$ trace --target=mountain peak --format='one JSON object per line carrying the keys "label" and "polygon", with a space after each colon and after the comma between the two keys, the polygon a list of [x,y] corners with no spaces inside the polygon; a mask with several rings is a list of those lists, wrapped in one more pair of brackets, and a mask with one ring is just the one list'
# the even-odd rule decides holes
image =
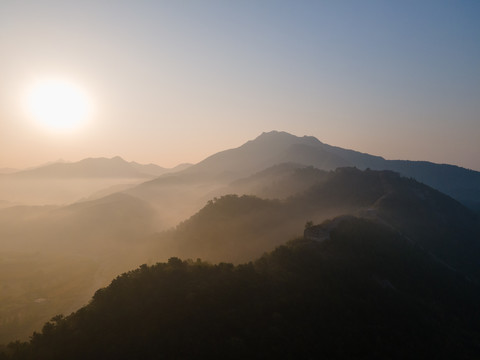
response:
{"label": "mountain peak", "polygon": [[308,146],[319,147],[324,144],[316,138],[312,136],[305,136],[301,137],[282,131],[278,131],[274,130],[269,132],[264,132],[252,141],[247,142],[247,144],[263,144],[266,146],[291,146],[295,144],[300,145]]}
{"label": "mountain peak", "polygon": [[[119,156],[116,156],[111,158],[103,157],[91,157],[85,158],[75,163],[102,163],[106,164],[111,163],[127,163],[124,159]],[[74,163],[69,163],[72,164],[76,164]]]}
{"label": "mountain peak", "polygon": [[321,142],[316,138],[312,136],[306,136],[301,137],[291,134],[287,132],[283,131],[282,131],[273,130],[268,132],[264,132],[254,139],[253,141],[262,140],[268,140],[273,139],[278,141],[284,139],[294,140],[298,142],[307,142],[316,145],[321,144]]}
{"label": "mountain peak", "polygon": [[283,135],[290,136],[295,136],[293,135],[283,131],[271,130],[273,131],[263,132],[255,139],[255,140],[263,138],[267,138],[267,137]]}

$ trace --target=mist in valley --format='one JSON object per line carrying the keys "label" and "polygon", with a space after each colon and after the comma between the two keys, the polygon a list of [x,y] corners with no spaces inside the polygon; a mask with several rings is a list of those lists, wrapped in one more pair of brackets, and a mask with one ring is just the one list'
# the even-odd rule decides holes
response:
{"label": "mist in valley", "polygon": [[[6,277],[3,283],[0,313],[0,343],[27,338],[52,316],[60,313],[67,314],[88,303],[95,291],[109,284],[116,276],[144,264],[151,265],[176,257],[213,263],[228,262],[239,264],[255,260],[276,247],[302,235],[305,227],[346,214],[369,218],[385,224],[429,248],[444,261],[456,267],[465,266],[458,259],[470,256],[471,245],[459,252],[446,245],[442,248],[435,244],[456,241],[471,242],[479,234],[478,220],[474,214],[454,200],[426,186],[390,171],[360,170],[354,167],[319,169],[310,164],[296,162],[276,163],[276,159],[262,163],[267,167],[258,171],[258,158],[250,166],[245,160],[243,169],[234,173],[223,170],[224,164],[234,164],[238,156],[244,156],[244,147],[229,151],[228,160],[215,158],[226,154],[216,155],[196,165],[150,179],[135,179],[136,183],[125,184],[124,178],[91,176],[80,180],[75,177],[28,178],[28,184],[38,184],[29,188],[33,195],[42,187],[52,191],[40,191],[46,202],[40,205],[34,196],[30,205],[26,192],[23,205],[4,206],[0,211],[0,237],[2,241],[0,264]],[[69,203],[65,197],[61,203],[56,201],[60,192],[59,183],[74,192],[82,193],[82,199]],[[278,134],[275,151],[286,151],[302,139],[288,136],[288,143],[283,142],[284,134]],[[480,274],[474,265],[464,267],[474,276]],[[252,144],[256,147],[264,146],[261,136]],[[17,186],[24,186],[26,179],[20,179]],[[291,160],[306,160],[301,156]],[[426,198],[430,203],[421,206]]]}
{"label": "mist in valley", "polygon": [[167,359],[213,358],[230,359],[333,359],[480,358],[480,120],[480,20],[480,3],[469,1],[402,2],[188,1],[24,1],[0,1],[0,266],[0,360]]}

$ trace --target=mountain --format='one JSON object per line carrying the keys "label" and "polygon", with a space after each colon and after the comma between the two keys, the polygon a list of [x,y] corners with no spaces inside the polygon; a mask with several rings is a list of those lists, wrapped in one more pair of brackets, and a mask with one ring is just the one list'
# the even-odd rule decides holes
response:
{"label": "mountain", "polygon": [[244,177],[274,165],[289,162],[305,165],[311,165],[326,170],[334,169],[338,167],[351,165],[342,158],[323,149],[322,144],[315,137],[306,137],[300,138],[284,132],[278,132],[274,131],[269,133],[264,133],[255,139],[248,142],[237,148],[223,151],[213,155],[184,171],[185,174],[210,174],[214,176],[224,176],[232,178]]}
{"label": "mountain", "polygon": [[[272,166],[290,163],[292,167],[302,168],[306,166],[313,166],[320,169],[329,170],[342,166],[350,166],[349,162],[323,148],[322,143],[313,137],[306,137],[300,138],[287,133],[274,131],[269,133],[265,133],[237,148],[219,152],[184,170],[171,174],[166,174],[138,185],[125,191],[129,194],[151,203],[155,207],[167,224],[174,225],[197,211],[211,198],[242,190],[239,186],[247,178]],[[376,159],[376,157],[364,155],[368,158]]]}
{"label": "mountain", "polygon": [[69,163],[63,162],[50,164],[32,169],[17,172],[13,175],[16,177],[24,177],[71,178],[108,177],[131,178],[146,178],[158,176],[168,171],[167,169],[153,164],[144,165],[133,162],[128,162],[117,156],[113,158],[88,158],[77,162]]}
{"label": "mountain", "polygon": [[133,162],[128,162],[119,157],[109,158],[88,158],[75,163],[60,162],[51,163],[38,167],[9,174],[0,174],[0,200],[23,205],[40,205],[51,204],[62,205],[87,199],[91,199],[109,195],[116,192],[130,188],[140,183],[163,174],[176,172],[188,168],[189,164],[181,164],[169,170],[153,164],[144,165]]}
{"label": "mountain", "polygon": [[[355,160],[372,169],[380,163],[390,163],[381,158],[329,146],[311,137],[298,138],[290,134],[273,132],[264,134],[239,148],[217,154],[196,165],[174,173],[162,175],[154,179],[138,178],[140,185],[124,183],[121,178],[112,177],[99,188],[85,186],[103,179],[92,177],[83,182],[67,177],[60,181],[47,177],[16,177],[15,182],[23,186],[20,190],[0,186],[0,190],[12,196],[29,195],[28,191],[51,197],[51,191],[65,190],[60,185],[64,183],[86,192],[68,198],[83,198],[101,189],[107,189],[86,201],[60,206],[12,206],[0,210],[0,259],[19,259],[18,268],[30,269],[30,263],[23,263],[23,254],[13,254],[28,249],[49,259],[51,255],[67,258],[78,255],[92,264],[94,274],[85,272],[82,280],[70,274],[77,273],[77,262],[72,260],[72,269],[61,271],[61,285],[53,293],[69,292],[69,277],[82,284],[82,299],[116,275],[139,264],[165,260],[172,256],[211,261],[248,262],[299,234],[309,220],[319,224],[327,219],[346,214],[351,214],[381,223],[462,277],[467,276],[475,281],[480,278],[478,242],[478,216],[454,199],[413,179],[402,177],[391,171],[360,170],[351,167],[325,171],[308,164],[318,160],[318,166],[335,167]],[[18,285],[2,289],[3,298],[9,300],[3,309],[40,298],[52,299],[49,293],[40,296],[14,290],[40,278],[37,265],[31,264],[32,274],[18,279]],[[451,166],[431,164],[433,169],[444,169],[451,177],[436,176],[455,187],[462,185],[467,192],[475,187],[475,172]],[[21,308],[14,317],[6,318],[0,313],[0,336],[5,323],[24,326],[25,314]],[[69,309],[80,300],[75,299],[61,308]],[[473,181],[467,183],[457,178],[465,176]],[[4,198],[17,204],[21,199]],[[423,170],[425,163],[413,162]],[[46,187],[38,187],[41,178]],[[153,234],[168,228],[172,230]],[[122,192],[111,194],[120,188]]]}
{"label": "mountain", "polygon": [[[480,210],[480,172],[446,164],[436,164],[429,162],[419,161],[388,160],[383,166],[383,168],[398,172],[404,176],[414,178],[454,198],[473,209]],[[377,170],[381,167],[370,167]]]}
{"label": "mountain", "polygon": [[149,257],[148,243],[143,240],[155,230],[155,215],[148,203],[124,194],[114,194],[103,198],[62,207],[56,206],[14,206],[0,210],[0,283],[2,287],[0,293],[0,344],[16,339],[26,339],[34,330],[39,329],[44,322],[59,312],[70,312],[86,304],[96,289],[107,284],[113,277],[146,261]]}
{"label": "mountain", "polygon": [[236,194],[248,194],[269,199],[284,199],[302,192],[320,181],[327,176],[328,172],[310,166],[306,167],[302,165],[294,163],[282,163],[263,170],[248,177],[239,179],[232,182],[225,188],[221,190],[221,193]]}
{"label": "mountain", "polygon": [[109,286],[96,292],[90,303],[67,317],[57,316],[45,324],[41,333],[35,333],[28,343],[13,343],[3,349],[2,360],[17,359],[135,359],[182,358],[263,359],[267,358],[290,359],[326,358],[331,359],[403,359],[407,358],[474,359],[480,356],[480,315],[477,308],[480,297],[480,285],[460,276],[394,230],[376,221],[347,217],[342,217],[321,225],[327,236],[323,241],[298,238],[253,262],[236,266],[226,263],[213,265],[200,261],[182,261],[177,258],[151,266],[146,265],[117,277]]}
{"label": "mountain", "polygon": [[[210,199],[231,193],[242,195],[242,191],[250,191],[254,183],[246,184],[246,179],[269,168],[276,166],[285,167],[287,163],[292,167],[302,168],[308,166],[312,166],[320,170],[331,170],[341,167],[356,167],[360,169],[392,170],[404,176],[414,178],[456,199],[472,209],[480,213],[480,173],[451,165],[443,165],[426,162],[414,161],[386,160],[381,157],[362,153],[325,144],[310,136],[298,137],[284,132],[272,131],[261,135],[237,148],[227,150],[214,154],[200,162],[181,171],[163,175],[129,188],[124,192],[148,202],[155,208],[166,227],[171,227],[198,211]],[[256,192],[258,193],[258,187],[269,188],[261,184],[263,175],[259,175]],[[259,195],[272,198],[273,193],[267,190]],[[285,190],[284,195],[294,195]],[[291,191],[296,188],[292,184]],[[296,186],[300,190],[299,182]],[[245,186],[241,186],[243,180]]]}
{"label": "mountain", "polygon": [[31,251],[39,251],[61,253],[73,253],[92,254],[98,256],[104,252],[111,253],[126,242],[133,242],[137,239],[154,231],[155,214],[149,204],[137,198],[121,193],[117,193],[96,200],[81,202],[66,206],[15,206],[0,210],[0,238],[2,238],[2,251],[20,251],[27,248]]}
{"label": "mountain", "polygon": [[[84,271],[78,260],[72,262],[70,268],[57,276],[59,285],[31,295],[32,301],[38,298],[53,299],[53,295],[69,288],[69,277],[82,284],[73,300],[64,300],[59,309],[71,309],[73,305],[93,294],[94,289],[104,285],[117,274],[145,262],[163,261],[173,256],[217,262],[225,261],[237,263],[247,262],[297,236],[309,220],[319,224],[327,219],[345,214],[351,214],[373,220],[384,225],[456,272],[472,279],[480,279],[478,216],[455,200],[423,184],[392,172],[341,168],[329,172],[293,164],[283,164],[265,170],[233,183],[224,190],[252,194],[248,196],[229,195],[212,198],[201,210],[172,229],[153,235],[165,220],[147,201],[126,193],[113,194],[106,197],[65,206],[32,207],[18,206],[0,210],[0,237],[2,241],[1,257],[20,259],[18,255],[26,249],[43,257],[70,258],[78,255],[88,262],[93,262],[94,276]],[[165,215],[173,208],[180,209],[175,200],[181,202],[189,183],[192,192],[198,191],[198,183],[190,183],[186,182],[169,188],[171,203],[163,202]],[[21,321],[8,320],[0,325],[0,336],[4,328],[23,336],[34,329]],[[32,324],[38,324],[39,319],[47,320],[44,310],[39,307],[28,310]],[[20,300],[7,288],[4,296],[10,296],[4,308],[15,309]],[[37,271],[22,278],[15,282],[20,286],[38,277]],[[21,268],[36,269],[35,263],[21,261]],[[27,319],[23,310],[19,307],[17,319]],[[11,340],[7,331],[3,339]],[[0,305],[0,319],[4,315]],[[75,274],[84,273],[81,279]],[[173,174],[169,179],[175,184]]]}
{"label": "mountain", "polygon": [[[141,252],[154,259],[164,260],[172,255],[190,258],[200,257],[210,261],[246,262],[295,236],[307,221],[321,222],[334,216],[349,214],[379,219],[406,235],[454,267],[465,265],[474,272],[480,236],[478,216],[455,200],[423,184],[390,171],[359,170],[354,168],[342,168],[328,172],[309,167],[287,164],[276,166],[231,184],[222,190],[251,196],[228,195],[210,198],[191,218],[186,218],[173,229],[150,237],[148,244],[143,242]],[[116,254],[122,249],[133,254],[140,243],[155,231],[168,228],[169,216],[182,216],[173,212],[182,209],[184,198],[192,198],[192,194],[181,191],[199,192],[198,184],[176,183],[174,176],[161,178],[166,182],[169,178],[173,183],[168,188],[170,192],[160,195],[157,209],[147,201],[128,192],[112,194],[105,197],[61,207],[34,207],[18,206],[0,210],[0,236],[3,240],[2,249],[17,250],[27,247],[32,250],[72,252],[83,254]],[[254,244],[247,239],[256,239]],[[163,206],[163,213],[157,210]]]}
{"label": "mountain", "polygon": [[[399,173],[404,176],[413,178],[449,195],[474,209],[480,208],[480,172],[462,168],[454,165],[437,164],[424,161],[386,160],[381,157],[341,148],[322,143],[314,137],[309,136],[299,137],[283,132],[272,131],[261,135],[237,148],[223,151],[215,154],[179,173],[177,177],[184,177],[206,179],[223,179],[227,182],[248,176],[272,166],[283,163],[294,163],[306,166],[311,166],[324,170],[332,170],[338,167],[356,167],[363,170],[369,168],[373,170],[391,170]],[[160,184],[162,180],[153,180],[152,185],[157,182]]]}
{"label": "mountain", "polygon": [[[166,256],[178,256],[194,259],[198,257],[210,261],[227,261],[239,263],[248,261],[277,246],[287,239],[294,237],[307,221],[320,222],[332,217],[344,214],[353,214],[378,221],[400,233],[453,268],[480,279],[480,223],[477,215],[457,201],[423,184],[390,171],[359,170],[355,168],[341,168],[327,173],[310,168],[306,168],[284,177],[279,187],[283,193],[283,184],[294,178],[299,183],[301,177],[314,184],[303,191],[282,200],[267,200],[252,196],[227,195],[213,200],[189,219],[181,223],[173,230],[161,233],[156,241],[157,253]],[[272,182],[272,189],[279,185]],[[264,182],[265,187],[269,189],[268,182]],[[316,176],[317,181],[311,181]]]}

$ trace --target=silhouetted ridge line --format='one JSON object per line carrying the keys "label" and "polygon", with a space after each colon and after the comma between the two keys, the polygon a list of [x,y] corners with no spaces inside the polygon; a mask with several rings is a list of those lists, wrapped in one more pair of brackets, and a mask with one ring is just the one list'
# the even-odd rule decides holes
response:
{"label": "silhouetted ridge line", "polygon": [[171,169],[167,169],[154,164],[148,164],[144,165],[133,161],[129,163],[119,156],[111,158],[89,158],[83,159],[77,162],[58,162],[26,170],[16,172],[10,175],[16,178],[66,178],[113,177],[136,178],[150,178],[174,171],[182,170],[188,167],[188,164],[183,164]]}
{"label": "silhouetted ridge line", "polygon": [[[442,193],[412,179],[405,178],[392,171],[361,170],[354,168],[339,168],[331,172],[325,172],[312,168],[304,168],[293,171],[287,166],[280,166],[257,174],[251,179],[236,183],[237,189],[258,189],[258,195],[271,194],[270,200],[259,198],[255,194],[239,196],[232,194],[213,199],[197,213],[177,226],[176,230],[159,234],[157,252],[194,258],[199,257],[211,261],[231,261],[237,263],[247,261],[293,237],[308,219],[319,223],[327,218],[344,214],[351,214],[377,220],[402,233],[420,246],[451,266],[472,277],[480,279],[480,225],[478,216],[455,200]],[[292,181],[304,185],[293,195],[283,196],[286,187],[290,190]],[[280,177],[281,171],[287,171],[287,176]]]}
{"label": "silhouetted ridge line", "polygon": [[298,137],[285,132],[273,131],[263,133],[253,140],[247,142],[239,147],[219,152],[210,156],[193,166],[177,174],[181,176],[196,176],[206,179],[224,179],[224,181],[230,181],[253,174],[271,166],[287,162],[297,163],[306,166],[312,166],[324,170],[332,170],[338,167],[353,166],[363,170],[369,168],[373,170],[390,170],[395,171],[406,177],[412,177],[449,195],[465,204],[475,209],[480,206],[480,172],[462,168],[454,165],[438,164],[425,161],[387,160],[381,157],[325,144],[311,136]]}
{"label": "silhouetted ridge line", "polygon": [[197,260],[182,261],[177,257],[150,267],[146,265],[117,277],[108,287],[98,290],[89,305],[66,317],[56,316],[43,327],[42,333],[35,333],[29,343],[14,343],[4,349],[3,359],[48,360],[65,359],[200,358],[308,359],[315,358],[410,358],[415,353],[427,358],[477,358],[480,354],[480,347],[478,343],[480,290],[478,285],[461,278],[396,232],[375,221],[344,216],[321,225],[328,237],[320,240],[300,238],[278,248],[253,262],[236,266],[226,263],[213,265]]}

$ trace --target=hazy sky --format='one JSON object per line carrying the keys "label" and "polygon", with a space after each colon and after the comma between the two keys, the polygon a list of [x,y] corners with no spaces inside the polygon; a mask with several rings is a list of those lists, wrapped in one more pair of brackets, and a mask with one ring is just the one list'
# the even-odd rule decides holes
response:
{"label": "hazy sky", "polygon": [[[326,143],[396,159],[428,160],[443,163],[451,163],[480,170],[480,1],[402,1],[282,1],[278,0],[198,1],[84,1],[0,0],[0,167],[26,167],[61,158],[76,161],[86,157],[116,156],[143,163],[153,162],[163,166],[173,166],[181,162],[197,162],[217,151],[238,146],[264,131],[283,130],[300,136],[311,135]],[[24,109],[25,94],[38,78],[63,78],[85,90],[95,108],[86,125],[69,133],[55,133],[33,122]]]}

